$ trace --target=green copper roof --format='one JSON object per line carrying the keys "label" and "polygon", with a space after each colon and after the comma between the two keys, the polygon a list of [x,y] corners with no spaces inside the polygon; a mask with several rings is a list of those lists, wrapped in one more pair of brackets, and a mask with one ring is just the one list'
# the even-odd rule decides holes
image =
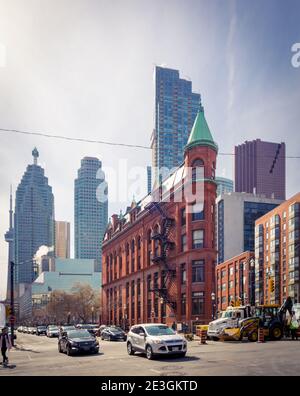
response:
{"label": "green copper roof", "polygon": [[187,144],[185,147],[185,150],[192,147],[199,145],[209,146],[213,148],[214,150],[218,151],[218,147],[216,143],[214,141],[204,115],[204,111],[202,107],[199,110],[193,125]]}

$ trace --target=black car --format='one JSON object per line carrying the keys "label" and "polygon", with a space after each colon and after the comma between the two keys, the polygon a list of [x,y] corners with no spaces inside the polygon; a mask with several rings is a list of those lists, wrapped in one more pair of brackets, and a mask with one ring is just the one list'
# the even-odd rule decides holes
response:
{"label": "black car", "polygon": [[36,335],[38,336],[42,335],[46,335],[47,333],[47,326],[41,325],[43,326],[37,326],[36,329]]}
{"label": "black car", "polygon": [[123,340],[121,341],[126,341],[127,337],[125,332],[120,328],[116,327],[106,327],[106,328],[102,330],[101,335],[102,340],[116,341]]}
{"label": "black car", "polygon": [[58,351],[61,353],[65,353],[69,356],[79,353],[83,352],[88,353],[95,353],[95,354],[99,352],[99,344],[95,337],[88,332],[88,331],[84,329],[82,330],[71,330],[63,332],[58,342]]}

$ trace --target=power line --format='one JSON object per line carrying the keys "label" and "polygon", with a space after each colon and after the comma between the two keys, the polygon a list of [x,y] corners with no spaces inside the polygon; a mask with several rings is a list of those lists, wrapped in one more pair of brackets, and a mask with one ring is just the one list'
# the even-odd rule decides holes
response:
{"label": "power line", "polygon": [[[101,144],[113,146],[117,146],[133,148],[139,148],[144,149],[151,150],[151,147],[149,146],[135,144],[119,143],[112,142],[100,140],[95,140],[91,139],[83,138],[70,137],[62,135],[53,135],[48,133],[40,132],[35,132],[27,131],[12,129],[0,128],[0,132],[5,133],[14,133],[19,134],[36,136],[49,138],[58,139],[69,141],[82,142],[88,143]],[[218,155],[229,156],[235,156],[235,153],[231,153],[219,152]],[[300,156],[287,156],[284,158],[294,159],[300,159]],[[265,155],[262,157],[269,157],[274,158],[274,155]],[[276,157],[278,158],[282,158],[284,157]]]}

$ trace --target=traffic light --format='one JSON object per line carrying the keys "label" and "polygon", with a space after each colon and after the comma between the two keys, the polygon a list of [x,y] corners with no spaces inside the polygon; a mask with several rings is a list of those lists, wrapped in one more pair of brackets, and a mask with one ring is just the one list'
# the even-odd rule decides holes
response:
{"label": "traffic light", "polygon": [[6,305],[5,308],[6,314],[6,318],[8,318],[11,314],[11,307],[8,305]]}
{"label": "traffic light", "polygon": [[234,300],[231,300],[230,305],[232,307],[236,306],[235,305],[235,304]]}
{"label": "traffic light", "polygon": [[270,279],[269,282],[269,292],[272,293],[275,291],[275,284],[274,279]]}

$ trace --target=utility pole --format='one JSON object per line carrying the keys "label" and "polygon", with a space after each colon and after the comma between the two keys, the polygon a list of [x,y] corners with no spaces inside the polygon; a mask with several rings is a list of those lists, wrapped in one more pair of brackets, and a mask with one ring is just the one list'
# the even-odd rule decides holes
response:
{"label": "utility pole", "polygon": [[15,315],[14,306],[14,267],[15,263],[12,261],[10,261],[10,294],[11,292],[10,301],[10,318],[11,334],[11,338],[12,346],[14,346],[14,319]]}

